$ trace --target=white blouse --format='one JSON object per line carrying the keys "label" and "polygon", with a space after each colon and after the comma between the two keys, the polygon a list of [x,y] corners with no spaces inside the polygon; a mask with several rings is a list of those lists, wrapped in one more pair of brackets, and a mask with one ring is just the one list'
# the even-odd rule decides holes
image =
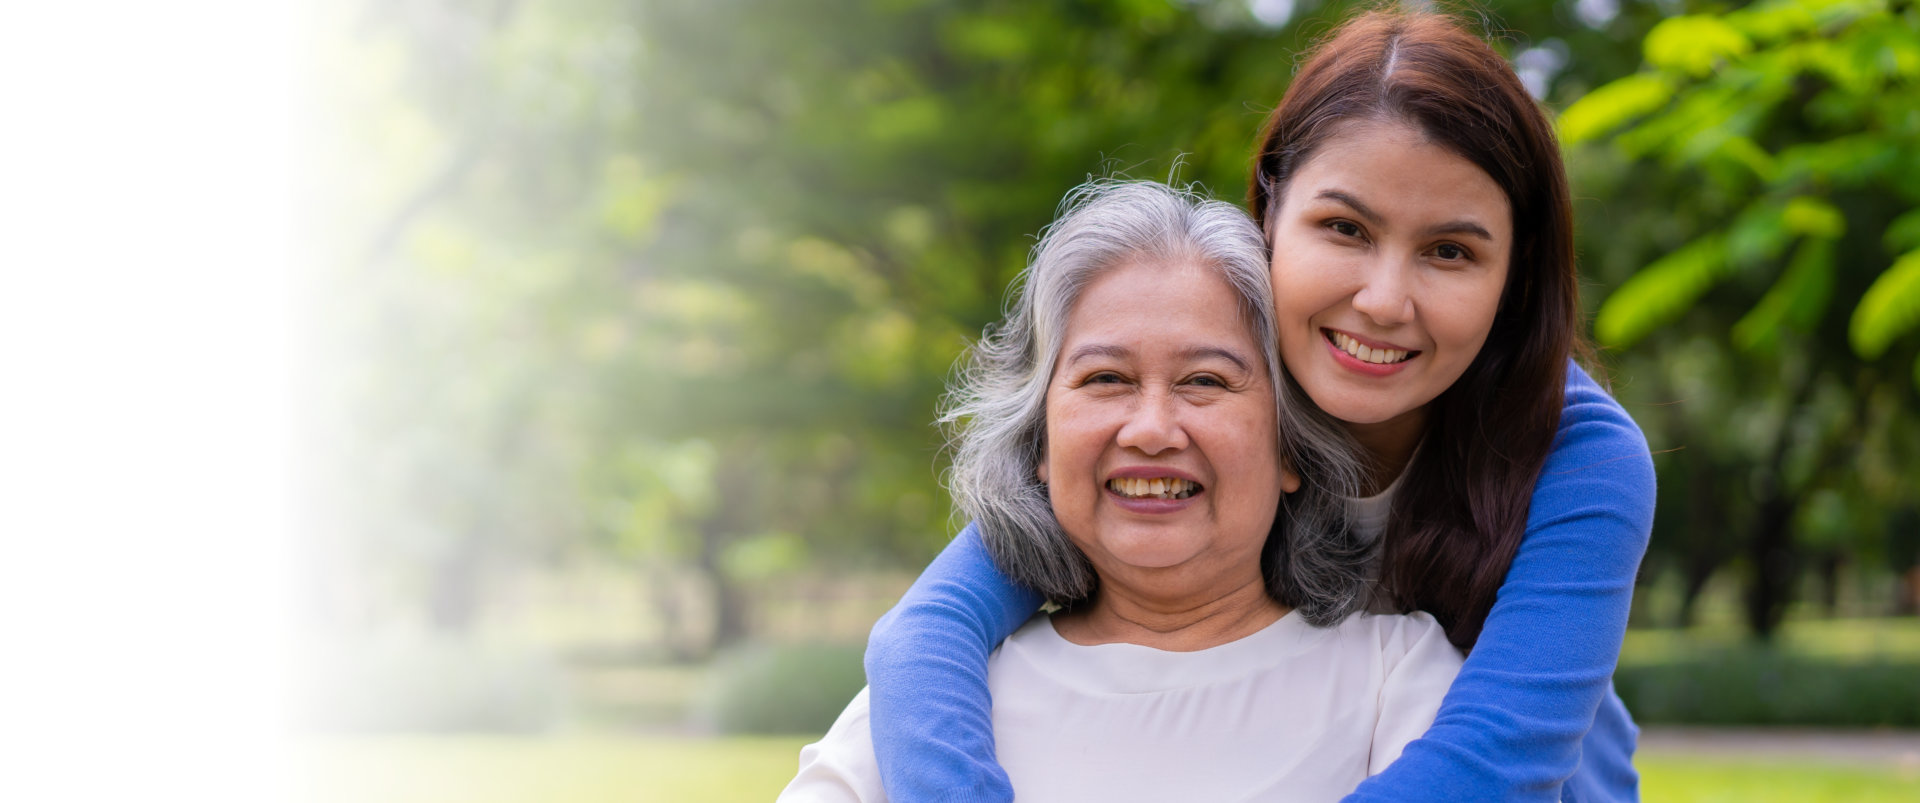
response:
{"label": "white blouse", "polygon": [[[1005,642],[988,661],[998,759],[1021,801],[1335,801],[1393,761],[1407,743],[1425,733],[1463,660],[1428,615],[1354,615],[1332,628],[1314,628],[1292,613],[1248,637],[1198,652],[1171,652],[1132,644],[1076,645],[1061,638],[1046,615],[1037,616]],[[822,740],[801,750],[799,773],[778,799],[782,801],[885,801],[868,728],[868,693],[862,690]]]}

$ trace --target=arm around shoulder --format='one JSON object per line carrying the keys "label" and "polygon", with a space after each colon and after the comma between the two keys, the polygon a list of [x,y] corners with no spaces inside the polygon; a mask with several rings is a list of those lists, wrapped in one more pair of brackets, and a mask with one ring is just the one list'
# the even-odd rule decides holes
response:
{"label": "arm around shoulder", "polygon": [[871,738],[886,788],[895,799],[1010,801],[1014,797],[1008,778],[995,760],[987,670],[988,655],[1037,610],[1042,599],[1034,592],[1017,586],[995,567],[974,524],[962,531],[873,629],[865,659],[871,702]]}
{"label": "arm around shoulder", "polygon": [[1624,410],[1576,365],[1569,369],[1565,406],[1555,445],[1535,486],[1525,535],[1479,639],[1445,699],[1431,729],[1383,773],[1365,782],[1348,801],[1553,800],[1579,766],[1582,742],[1610,685],[1624,633],[1635,578],[1651,532],[1655,485],[1650,453],[1643,434]]}

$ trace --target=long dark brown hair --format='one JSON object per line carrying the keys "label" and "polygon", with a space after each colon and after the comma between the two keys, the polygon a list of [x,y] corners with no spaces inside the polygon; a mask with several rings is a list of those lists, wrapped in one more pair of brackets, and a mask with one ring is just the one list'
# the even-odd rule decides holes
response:
{"label": "long dark brown hair", "polygon": [[1523,536],[1533,489],[1557,433],[1569,357],[1587,351],[1578,329],[1578,285],[1573,252],[1571,206],[1564,168],[1552,126],[1510,67],[1488,44],[1445,15],[1376,9],[1341,25],[1312,52],[1263,128],[1249,189],[1249,207],[1270,233],[1287,182],[1326,140],[1356,122],[1388,121],[1410,125],[1432,142],[1476,164],[1504,190],[1511,206],[1515,241],[1503,294],[1486,343],[1462,376],[1430,404],[1424,441],[1399,482],[1386,531],[1382,586],[1400,609],[1428,611],[1445,627],[1452,643],[1466,650],[1476,641]]}

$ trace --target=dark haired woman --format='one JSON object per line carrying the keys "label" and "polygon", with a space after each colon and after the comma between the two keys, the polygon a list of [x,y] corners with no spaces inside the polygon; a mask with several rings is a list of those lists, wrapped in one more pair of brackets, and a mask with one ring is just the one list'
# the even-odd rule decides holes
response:
{"label": "dark haired woman", "polygon": [[[1352,800],[1637,800],[1637,777],[1629,761],[1637,732],[1611,688],[1633,583],[1651,528],[1654,482],[1646,441],[1629,417],[1571,360],[1581,350],[1568,188],[1551,126],[1510,69],[1486,44],[1443,15],[1373,11],[1351,20],[1315,49],[1266,125],[1250,186],[1251,207],[1270,239],[1279,341],[1290,382],[1335,419],[1373,461],[1360,489],[1325,489],[1349,496],[1350,519],[1377,580],[1372,597],[1353,606],[1430,612],[1469,656],[1430,729],[1384,772],[1360,785]],[[969,526],[875,629],[867,660],[875,747],[891,800],[1008,800],[1014,792],[995,761],[984,667],[992,647],[1030,617],[1040,598],[998,574]],[[1307,483],[1324,481],[1310,464],[1300,466]]]}

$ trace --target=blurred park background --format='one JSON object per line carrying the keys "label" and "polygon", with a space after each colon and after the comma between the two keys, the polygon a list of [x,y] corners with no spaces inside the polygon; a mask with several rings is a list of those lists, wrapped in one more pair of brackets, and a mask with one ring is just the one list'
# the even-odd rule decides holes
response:
{"label": "blurred park background", "polygon": [[[957,527],[939,481],[944,457],[932,413],[954,358],[997,315],[1005,288],[1065,191],[1092,175],[1173,179],[1241,199],[1257,126],[1285,89],[1298,53],[1351,6],[1311,0],[546,0],[391,0],[324,4],[315,16],[309,76],[321,113],[309,147],[320,239],[306,304],[315,374],[305,387],[297,655],[303,759],[316,799],[348,801],[769,800],[794,770],[794,756],[863,684],[859,656],[869,627]],[[1704,725],[1911,738],[1920,728],[1920,12],[1910,0],[1506,0],[1470,12],[1558,120],[1575,191],[1587,313],[1615,394],[1648,434],[1660,480],[1659,508],[1616,684],[1648,731]],[[1920,800],[1920,757],[1688,752],[1669,740],[1642,753],[1648,800]]]}

